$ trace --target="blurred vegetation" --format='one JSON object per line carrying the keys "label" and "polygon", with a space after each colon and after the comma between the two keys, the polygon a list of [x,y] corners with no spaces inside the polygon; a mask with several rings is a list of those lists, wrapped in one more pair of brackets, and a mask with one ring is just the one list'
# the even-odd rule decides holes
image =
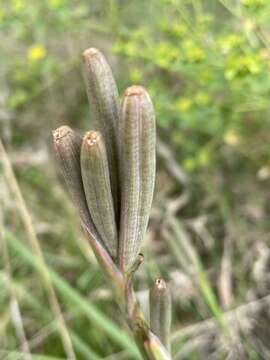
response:
{"label": "blurred vegetation", "polygon": [[[2,0],[0,4],[0,33],[1,45],[0,120],[1,138],[7,150],[49,269],[57,273],[76,293],[75,298],[56,281],[55,287],[78,359],[100,359],[115,353],[110,359],[132,359],[131,355],[117,336],[119,317],[109,289],[84,239],[54,162],[50,137],[51,130],[64,123],[87,131],[90,127],[89,112],[81,71],[81,51],[90,46],[100,48],[107,56],[120,86],[120,95],[129,84],[139,83],[145,86],[152,95],[157,115],[159,143],[158,148],[158,169],[155,198],[148,236],[144,250],[147,259],[137,278],[140,300],[146,304],[145,290],[156,276],[162,275],[171,282],[174,305],[173,322],[175,331],[183,327],[183,336],[173,335],[176,359],[232,358],[268,359],[270,350],[267,307],[264,302],[270,292],[269,271],[270,258],[269,240],[270,118],[270,3],[266,0],[150,0],[146,1],[106,0],[46,0],[42,1]],[[0,349],[10,352],[8,359],[29,359],[15,353],[26,350],[11,305],[14,296],[18,300],[25,336],[32,352],[62,358],[66,356],[58,333],[54,327],[54,320],[40,276],[33,262],[36,256],[29,249],[27,230],[24,225],[18,199],[2,165],[0,181],[1,187],[0,196],[2,212],[1,238],[6,240],[7,250],[1,242],[0,279]],[[260,305],[255,312],[236,326],[233,346],[229,343],[224,331],[206,327],[200,330],[200,321],[242,306],[251,300]],[[183,259],[187,244],[197,251],[203,270],[198,277],[192,263]],[[103,315],[100,319],[91,316],[90,304]],[[109,337],[105,321],[112,321],[113,335]],[[203,285],[206,273],[212,288]],[[195,326],[190,334],[187,326]]]}

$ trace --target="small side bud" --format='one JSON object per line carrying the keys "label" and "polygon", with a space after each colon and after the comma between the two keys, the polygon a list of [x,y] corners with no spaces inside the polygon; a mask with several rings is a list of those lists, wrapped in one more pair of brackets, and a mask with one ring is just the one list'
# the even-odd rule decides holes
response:
{"label": "small side bud", "polygon": [[150,327],[154,334],[159,337],[161,341],[167,350],[170,351],[170,342],[169,337],[170,339],[171,317],[171,298],[170,293],[165,281],[161,278],[156,280],[150,292]]}
{"label": "small side bud", "polygon": [[108,161],[104,142],[100,133],[95,131],[89,131],[84,137],[81,149],[81,169],[84,189],[89,210],[94,223],[104,243],[112,257],[115,259],[117,255],[117,249],[118,245],[117,236],[117,232],[111,187],[109,173]]}
{"label": "small side bud", "polygon": [[81,136],[80,136],[68,126],[62,126],[53,131],[53,139],[57,160],[64,178],[69,192],[76,207],[83,225],[96,239],[97,237],[97,232],[92,220],[88,209],[85,195],[83,185],[80,166],[80,151],[82,140]]}

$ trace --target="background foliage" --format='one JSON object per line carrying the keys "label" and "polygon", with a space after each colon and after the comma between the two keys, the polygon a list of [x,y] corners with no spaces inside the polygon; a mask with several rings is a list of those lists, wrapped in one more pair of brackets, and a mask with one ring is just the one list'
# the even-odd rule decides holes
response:
{"label": "background foliage", "polygon": [[[110,290],[86,243],[54,162],[51,143],[51,130],[64,123],[84,131],[90,129],[89,112],[81,71],[81,51],[90,46],[98,47],[107,55],[119,85],[120,95],[130,83],[140,83],[150,91],[156,108],[158,127],[158,169],[155,198],[149,230],[144,249],[146,260],[138,275],[138,294],[147,313],[147,289],[156,276],[163,275],[170,283],[174,300],[173,325],[174,351],[177,359],[232,358],[268,359],[269,355],[267,316],[269,285],[269,149],[270,43],[269,39],[270,3],[266,0],[220,0],[216,1],[176,0],[143,1],[107,0],[94,1],[46,0],[42,1],[2,0],[0,4],[1,49],[0,116],[1,138],[5,145],[28,210],[27,214],[20,210],[22,199],[17,196],[2,156],[0,199],[2,212],[1,220],[0,323],[0,349],[7,352],[8,359],[23,358],[21,352],[61,358],[66,356],[44,286],[43,278],[34,264],[35,253],[29,244],[29,224],[23,220],[30,218],[49,269],[61,276],[61,281],[54,283],[77,359],[114,358],[132,359],[129,348],[117,338],[119,318]],[[229,317],[231,309],[243,310],[248,316],[242,314],[231,338],[221,326],[214,329],[204,320],[211,318]],[[194,250],[201,265],[186,260]],[[89,314],[96,313],[101,314],[100,318]],[[255,304],[250,310],[247,303]]]}

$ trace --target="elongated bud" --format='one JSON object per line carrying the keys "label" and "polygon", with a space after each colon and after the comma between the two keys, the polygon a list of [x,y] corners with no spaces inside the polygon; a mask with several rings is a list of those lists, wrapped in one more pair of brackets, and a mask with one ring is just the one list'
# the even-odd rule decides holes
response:
{"label": "elongated bud", "polygon": [[80,167],[80,151],[82,140],[82,138],[68,126],[62,126],[53,132],[54,145],[58,163],[60,167],[73,201],[76,207],[83,225],[93,236],[97,237],[97,232],[92,220],[88,209],[83,186]]}
{"label": "elongated bud", "polygon": [[94,223],[104,243],[112,257],[116,259],[118,245],[116,224],[111,189],[107,156],[104,142],[100,133],[95,131],[89,131],[84,137],[81,149],[81,169],[85,195],[90,213]]}
{"label": "elongated bud", "polygon": [[119,117],[119,108],[118,91],[111,69],[102,53],[98,50],[94,48],[88,48],[83,54],[84,70],[88,97],[93,115],[93,122],[94,128],[100,131],[104,138],[108,155],[108,159],[110,174],[112,192],[116,217],[118,223],[119,211],[119,202],[120,204],[119,191],[118,170],[117,153],[118,149],[117,136]]}
{"label": "elongated bud", "polygon": [[150,292],[150,327],[154,334],[159,337],[161,341],[168,351],[170,351],[170,340],[169,342],[171,323],[171,298],[169,290],[164,280],[162,279],[157,279],[154,284]]}
{"label": "elongated bud", "polygon": [[155,150],[156,136],[154,111],[150,97],[144,88],[140,86],[132,86],[126,90],[122,106],[122,113],[119,130],[120,142],[120,150],[119,154],[121,169],[121,211],[118,261],[121,269],[126,272],[137,256],[140,249],[141,243],[145,234],[149,218],[153,195],[155,176],[155,167],[156,157]]}

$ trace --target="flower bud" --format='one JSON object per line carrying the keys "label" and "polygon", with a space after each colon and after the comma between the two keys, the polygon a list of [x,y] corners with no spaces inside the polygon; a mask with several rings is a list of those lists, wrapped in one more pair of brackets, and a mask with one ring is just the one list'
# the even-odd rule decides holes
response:
{"label": "flower bud", "polygon": [[104,142],[100,133],[95,131],[91,131],[86,133],[83,140],[81,150],[81,169],[84,188],[89,211],[93,221],[102,240],[109,252],[111,256],[115,259],[117,255],[117,249],[118,245],[117,236],[117,232],[111,187],[109,173],[108,161]]}
{"label": "flower bud", "polygon": [[144,88],[140,86],[131,86],[125,92],[122,108],[122,114],[119,128],[120,148],[119,154],[120,162],[121,196],[121,215],[120,224],[119,255],[118,253],[120,267],[123,271],[127,271],[137,256],[141,246],[141,243],[145,234],[149,218],[153,195],[155,176],[155,165],[156,159],[155,150],[156,136],[154,111],[150,97]]}
{"label": "flower bud", "polygon": [[84,191],[80,166],[80,151],[82,140],[81,136],[80,136],[68,126],[62,126],[53,131],[54,146],[59,166],[60,166],[63,176],[67,185],[68,190],[77,209],[83,226],[95,237],[97,237],[97,232],[90,215],[87,204]]}
{"label": "flower bud", "polygon": [[119,208],[119,204],[120,200],[119,195],[118,164],[117,158],[118,156],[118,148],[117,135],[119,119],[119,108],[118,91],[111,69],[102,53],[98,50],[94,48],[90,48],[84,51],[83,55],[84,71],[88,97],[92,115],[93,113],[93,127],[101,132],[104,138],[108,155],[108,159],[111,184],[113,198],[116,217],[118,224]]}
{"label": "flower bud", "polygon": [[168,351],[170,351],[170,341],[169,341],[171,322],[171,298],[170,293],[165,281],[161,278],[156,280],[150,292],[150,327],[154,334],[159,337],[161,341]]}

